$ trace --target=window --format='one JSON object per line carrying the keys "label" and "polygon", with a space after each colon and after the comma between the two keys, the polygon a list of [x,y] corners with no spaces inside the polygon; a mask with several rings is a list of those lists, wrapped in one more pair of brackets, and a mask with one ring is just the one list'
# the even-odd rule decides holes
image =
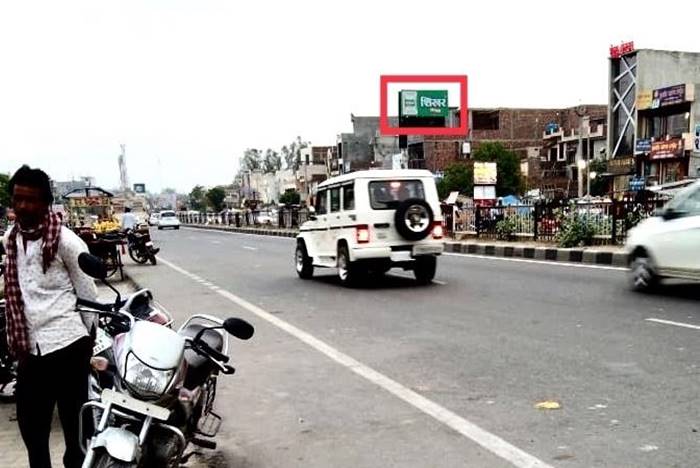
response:
{"label": "window", "polygon": [[327,214],[327,200],[328,194],[326,189],[319,191],[317,195],[316,202],[316,213],[320,215]]}
{"label": "window", "polygon": [[370,182],[369,186],[370,202],[372,209],[379,210],[396,209],[401,202],[410,198],[414,198],[425,199],[423,183],[418,180],[403,180],[401,181],[378,181]]}
{"label": "window", "polygon": [[680,137],[684,133],[689,132],[689,116],[686,116],[686,113],[668,115],[666,124],[667,128],[667,134],[671,136]]}
{"label": "window", "polygon": [[332,212],[336,212],[340,211],[340,188],[334,188],[330,190],[330,211]]}
{"label": "window", "polygon": [[350,211],[355,209],[354,189],[354,185],[346,185],[342,187],[343,193],[343,209],[346,211]]}
{"label": "window", "polygon": [[499,111],[473,111],[472,118],[473,122],[472,122],[474,130],[498,130],[500,126]]}

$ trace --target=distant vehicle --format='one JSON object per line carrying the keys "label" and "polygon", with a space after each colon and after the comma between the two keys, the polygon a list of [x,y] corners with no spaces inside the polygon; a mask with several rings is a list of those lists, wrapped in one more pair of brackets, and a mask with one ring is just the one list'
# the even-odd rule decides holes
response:
{"label": "distant vehicle", "polygon": [[380,275],[395,267],[413,271],[417,280],[423,284],[431,283],[436,273],[437,257],[444,252],[443,236],[444,230],[440,204],[433,174],[424,170],[369,170],[347,174],[327,180],[318,186],[316,205],[310,220],[301,226],[295,254],[297,274],[303,279],[312,278],[314,267],[337,268],[341,283],[350,285],[369,273]]}
{"label": "distant vehicle", "polygon": [[166,229],[167,228],[179,230],[180,226],[180,223],[174,211],[163,211],[159,213],[158,230]]}
{"label": "distant vehicle", "polygon": [[663,278],[675,278],[693,280],[700,280],[700,181],[679,192],[661,211],[659,215],[646,219],[630,231],[626,245],[629,255],[630,277],[631,285],[634,290],[641,291],[652,289]]}
{"label": "distant vehicle", "polygon": [[273,223],[273,222],[276,218],[273,217],[272,213],[263,211],[258,213],[255,218],[256,222],[259,224],[265,225],[269,225]]}
{"label": "distant vehicle", "polygon": [[149,218],[148,221],[149,226],[156,226],[158,225],[159,217],[159,213],[152,213]]}

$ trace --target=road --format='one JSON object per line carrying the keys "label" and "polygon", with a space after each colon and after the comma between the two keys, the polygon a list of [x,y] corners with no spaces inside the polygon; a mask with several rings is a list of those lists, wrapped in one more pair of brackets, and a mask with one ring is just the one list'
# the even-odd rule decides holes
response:
{"label": "road", "polygon": [[[624,272],[614,269],[504,260],[453,255],[440,258],[436,283],[422,288],[400,271],[357,289],[341,288],[332,270],[320,270],[312,281],[298,280],[292,266],[293,240],[288,239],[184,229],[154,233],[163,260],[156,266],[129,266],[131,276],[154,291],[157,300],[181,321],[191,312],[241,316],[255,324],[257,333],[250,342],[233,342],[232,354],[238,374],[222,380],[218,404],[225,418],[217,455],[222,465],[237,467],[490,467],[513,466],[626,467],[693,466],[700,458],[700,420],[698,380],[699,329],[647,320],[652,318],[700,328],[700,287],[686,284],[667,285],[658,295],[638,295],[626,290]],[[534,405],[549,400],[561,403],[561,410],[540,410]]]}

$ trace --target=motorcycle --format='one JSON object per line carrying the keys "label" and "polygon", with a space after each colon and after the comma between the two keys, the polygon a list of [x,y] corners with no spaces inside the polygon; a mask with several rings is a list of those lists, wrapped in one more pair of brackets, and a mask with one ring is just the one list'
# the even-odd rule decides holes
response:
{"label": "motorcycle", "polygon": [[[104,386],[98,397],[82,406],[80,418],[80,441],[87,441],[84,446],[86,457],[82,467],[178,467],[195,452],[185,453],[189,445],[212,449],[217,446],[211,439],[217,435],[222,418],[213,411],[219,374],[232,375],[236,370],[228,364],[228,334],[245,341],[254,335],[254,327],[240,318],[223,319],[203,314],[193,315],[176,332],[161,320],[148,320],[153,314],[137,313],[148,310],[149,294],[141,292],[122,302],[118,292],[115,304],[104,304],[78,299],[79,306],[100,313],[105,335],[96,339],[97,354],[110,350],[101,367],[115,370],[111,386]],[[106,281],[106,268],[99,258],[85,253],[78,258],[82,270],[114,290]],[[90,410],[96,424],[90,435],[86,433],[84,423]],[[95,390],[104,384],[91,380]]]}
{"label": "motorcycle", "polygon": [[150,261],[153,266],[157,264],[156,254],[157,255],[161,249],[155,248],[151,238],[149,229],[147,225],[140,225],[135,229],[129,229],[126,234],[128,251],[130,256],[136,263],[143,264]]}

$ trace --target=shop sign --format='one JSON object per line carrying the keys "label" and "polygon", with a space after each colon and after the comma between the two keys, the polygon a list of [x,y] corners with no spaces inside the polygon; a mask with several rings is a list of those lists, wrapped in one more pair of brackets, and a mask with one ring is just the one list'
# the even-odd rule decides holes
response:
{"label": "shop sign", "polygon": [[473,183],[476,185],[495,185],[497,182],[497,163],[493,162],[475,162],[473,170],[474,178]]}
{"label": "shop sign", "polygon": [[636,178],[636,177],[631,180],[629,185],[630,187],[630,191],[640,191],[644,189],[646,185],[646,181],[644,177],[642,177]]}
{"label": "shop sign", "polygon": [[144,194],[146,193],[145,184],[141,183],[135,183],[137,184],[133,184],[133,191],[138,194]]}
{"label": "shop sign", "polygon": [[610,174],[615,175],[625,175],[634,172],[636,165],[634,158],[630,157],[623,158],[617,158],[608,160],[607,165],[607,170]]}
{"label": "shop sign", "polygon": [[610,51],[610,58],[619,58],[624,55],[634,52],[634,41],[629,41],[631,42],[626,42],[616,46],[610,46],[609,53]]}
{"label": "shop sign", "polygon": [[661,107],[682,103],[685,101],[686,89],[685,83],[664,88],[656,89],[653,91],[652,102],[652,108],[655,109]]}
{"label": "shop sign", "polygon": [[647,153],[651,151],[652,145],[651,139],[637,139],[636,142],[635,152],[639,154],[640,153]]}
{"label": "shop sign", "polygon": [[636,106],[638,110],[643,110],[651,108],[652,104],[653,96],[653,91],[649,90],[640,90],[637,95]]}
{"label": "shop sign", "polygon": [[474,200],[496,200],[496,189],[495,185],[483,185],[481,186],[474,186]]}
{"label": "shop sign", "polygon": [[403,117],[447,117],[449,108],[448,105],[448,94],[447,90],[402,90],[400,93],[400,115]]}
{"label": "shop sign", "polygon": [[679,138],[677,139],[672,139],[664,141],[653,142],[649,158],[653,160],[682,157],[684,149],[684,140]]}
{"label": "shop sign", "polygon": [[700,152],[700,124],[696,124],[695,128],[694,137],[694,152]]}

